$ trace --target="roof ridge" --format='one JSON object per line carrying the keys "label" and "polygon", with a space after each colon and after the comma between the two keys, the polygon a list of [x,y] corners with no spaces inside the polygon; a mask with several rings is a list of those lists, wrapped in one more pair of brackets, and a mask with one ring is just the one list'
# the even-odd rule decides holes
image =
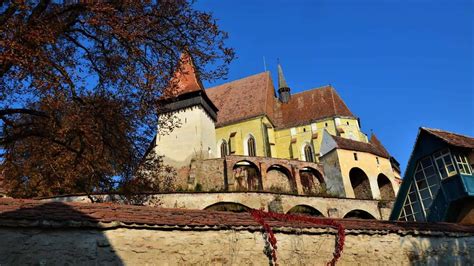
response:
{"label": "roof ridge", "polygon": [[432,131],[443,132],[456,135],[463,137],[470,138],[474,138],[473,136],[469,136],[467,135],[461,134],[454,132],[440,129],[424,127],[419,127],[422,129],[426,131]]}
{"label": "roof ridge", "polygon": [[270,71],[266,71],[255,74],[251,74],[253,75],[243,77],[235,80],[230,81],[220,84],[210,87],[204,89],[206,90],[212,90],[227,84],[235,83],[236,82],[247,79],[257,76],[261,75],[268,74],[269,77],[270,75]]}
{"label": "roof ridge", "polygon": [[332,88],[332,86],[328,84],[329,85],[325,85],[313,88],[306,90],[293,93],[291,94],[293,95],[305,93],[310,92],[316,90],[320,90],[328,88]]}

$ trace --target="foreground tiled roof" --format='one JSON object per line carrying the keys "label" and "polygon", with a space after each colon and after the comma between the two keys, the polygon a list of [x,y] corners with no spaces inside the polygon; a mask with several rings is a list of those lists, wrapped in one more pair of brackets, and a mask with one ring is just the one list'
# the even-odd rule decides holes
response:
{"label": "foreground tiled roof", "polygon": [[[152,207],[105,204],[75,203],[62,203],[58,202],[48,203],[32,200],[0,199],[0,226],[24,227],[128,227],[151,226],[155,228],[163,227],[183,230],[197,228],[212,230],[235,228],[256,230],[261,227],[253,218],[249,213],[237,213],[179,209],[167,209]],[[474,234],[474,227],[455,224],[442,223],[430,224],[423,223],[393,222],[373,220],[334,219],[348,230],[379,231],[399,233],[436,232],[456,232]],[[276,229],[281,228],[325,228],[328,226],[301,222],[287,222],[270,220],[269,225]]]}
{"label": "foreground tiled roof", "polygon": [[292,94],[289,102],[285,104],[279,102],[276,96],[272,80],[269,71],[258,74],[210,88],[205,90],[209,97],[217,107],[219,109],[217,126],[221,126],[266,114],[277,128],[287,128],[304,124],[307,124],[320,119],[335,116],[354,116],[334,89],[330,86],[326,86],[298,93]]}
{"label": "foreground tiled roof", "polygon": [[467,136],[445,131],[438,129],[434,129],[422,127],[421,129],[441,139],[451,145],[459,147],[468,148],[474,149],[474,138],[472,137]]}
{"label": "foreground tiled roof", "polygon": [[[331,136],[335,141],[337,145],[337,148],[356,151],[371,153],[385,158],[389,158],[390,156],[389,154],[380,142],[376,138],[374,139],[371,138],[371,141],[369,143],[357,141],[337,136],[335,136],[331,135]],[[375,141],[375,143],[372,142],[373,141]]]}

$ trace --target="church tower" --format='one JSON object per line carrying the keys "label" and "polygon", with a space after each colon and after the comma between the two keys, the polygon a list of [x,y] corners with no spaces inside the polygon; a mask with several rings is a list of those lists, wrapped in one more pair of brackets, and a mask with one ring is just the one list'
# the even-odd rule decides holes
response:
{"label": "church tower", "polygon": [[283,103],[288,103],[290,99],[291,95],[290,93],[290,89],[288,86],[284,77],[282,68],[280,64],[278,62],[278,86],[279,100]]}
{"label": "church tower", "polygon": [[157,154],[163,156],[164,163],[179,168],[184,166],[188,166],[192,159],[204,159],[216,157],[215,123],[217,118],[217,113],[218,109],[208,97],[205,91],[197,73],[191,57],[188,53],[182,53],[179,64],[171,80],[168,88],[164,91],[160,102],[159,125],[164,125],[171,122],[176,123],[178,126],[171,131],[158,127],[155,150]]}

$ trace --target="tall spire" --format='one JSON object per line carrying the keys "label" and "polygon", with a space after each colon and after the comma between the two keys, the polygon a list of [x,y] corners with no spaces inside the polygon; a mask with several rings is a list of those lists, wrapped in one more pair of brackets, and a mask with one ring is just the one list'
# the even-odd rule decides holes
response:
{"label": "tall spire", "polygon": [[287,103],[290,99],[290,89],[286,82],[286,81],[284,77],[282,68],[279,62],[278,63],[278,86],[279,100],[284,103]]}
{"label": "tall spire", "polygon": [[186,50],[181,55],[176,69],[173,75],[170,83],[168,87],[164,90],[163,94],[164,98],[170,98],[179,96],[188,93],[199,91],[204,91],[203,87],[195,68],[193,61],[190,55]]}

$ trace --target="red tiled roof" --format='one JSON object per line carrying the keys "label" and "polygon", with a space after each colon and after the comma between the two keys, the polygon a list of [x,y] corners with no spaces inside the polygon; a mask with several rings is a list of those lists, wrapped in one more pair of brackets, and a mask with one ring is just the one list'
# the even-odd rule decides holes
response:
{"label": "red tiled roof", "polygon": [[387,151],[383,145],[379,140],[373,132],[370,139],[370,143],[379,151],[383,154],[383,157],[389,158],[390,156],[389,152]]}
{"label": "red tiled roof", "polygon": [[181,54],[180,61],[178,68],[175,72],[170,82],[170,86],[164,90],[163,95],[164,99],[175,97],[189,93],[199,91],[204,89],[196,71],[192,59],[187,52]]}
{"label": "red tiled roof", "polygon": [[272,80],[269,72],[265,72],[220,85],[206,90],[209,97],[219,110],[217,126],[221,126],[266,114],[277,128],[286,128],[310,123],[320,119],[335,116],[354,116],[332,86],[327,86],[298,93],[292,94],[289,102],[285,104],[279,102],[276,96]]}
{"label": "red tiled roof", "polygon": [[[106,204],[74,203],[62,203],[58,202],[48,203],[32,200],[0,199],[0,226],[10,226],[49,227],[53,226],[58,227],[99,227],[156,226],[172,227],[178,230],[182,228],[196,228],[203,227],[217,229],[226,229],[230,227],[251,228],[260,228],[259,224],[253,219],[249,213],[238,213],[180,209],[168,209],[153,207]],[[445,223],[424,223],[394,222],[375,220],[334,219],[349,230],[381,231],[392,232],[410,232],[421,231],[428,232],[432,231],[447,232],[466,232],[474,234],[474,227]],[[288,222],[273,220],[268,220],[269,224],[274,228],[325,228],[329,226],[302,222]]]}
{"label": "red tiled roof", "polygon": [[206,89],[207,95],[219,110],[216,126],[223,126],[235,122],[266,114],[271,120],[273,116],[273,107],[275,99],[275,94],[272,81],[270,76],[270,72],[264,72],[259,74],[258,74],[210,88]]}
{"label": "red tiled roof", "polygon": [[344,102],[339,96],[333,87],[329,86],[325,86],[323,87],[292,94],[289,102],[285,104],[276,101],[276,109],[275,114],[278,127],[285,128],[307,124],[320,119],[336,116],[345,116],[354,117],[354,116]]}
{"label": "red tiled roof", "polygon": [[377,144],[362,142],[349,139],[337,136],[335,136],[331,135],[331,136],[335,141],[337,145],[337,147],[341,149],[357,151],[371,153],[385,158],[389,158],[390,156],[383,146]]}
{"label": "red tiled roof", "polygon": [[441,139],[451,145],[459,147],[468,148],[474,149],[474,138],[472,137],[467,136],[445,131],[438,129],[434,129],[422,127],[421,129]]}

